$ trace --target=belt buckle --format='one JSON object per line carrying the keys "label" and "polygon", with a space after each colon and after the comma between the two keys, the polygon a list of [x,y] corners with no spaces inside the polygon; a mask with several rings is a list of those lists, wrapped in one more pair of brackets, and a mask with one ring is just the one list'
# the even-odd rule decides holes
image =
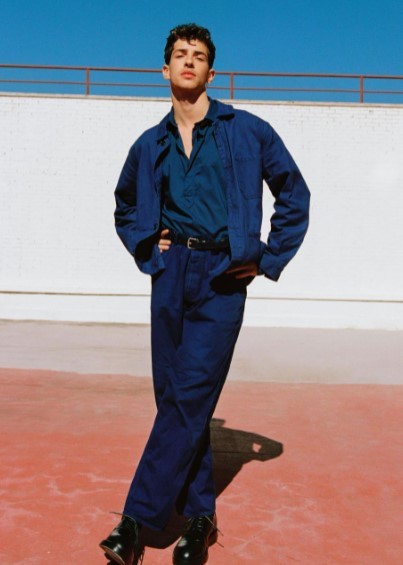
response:
{"label": "belt buckle", "polygon": [[192,243],[196,243],[196,245],[199,241],[199,239],[195,237],[189,237],[187,240],[187,241],[186,245],[188,249],[192,249]]}

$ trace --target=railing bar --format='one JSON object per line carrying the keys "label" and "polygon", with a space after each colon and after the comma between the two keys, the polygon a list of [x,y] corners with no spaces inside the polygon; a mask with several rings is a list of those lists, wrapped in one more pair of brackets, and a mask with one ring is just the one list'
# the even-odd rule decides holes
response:
{"label": "railing bar", "polygon": [[[234,91],[262,91],[285,92],[302,92],[355,93],[359,93],[360,91],[356,89],[331,89],[299,88],[282,88],[260,87],[235,87]],[[0,79],[0,83],[7,84],[44,84],[73,85],[78,85],[83,86],[87,83],[78,81],[68,81],[20,80],[16,79],[14,80]],[[115,86],[130,87],[165,88],[169,88],[169,85],[164,84],[142,83],[116,83],[92,82],[90,86]],[[403,91],[393,90],[365,90],[365,94],[388,94],[403,95]],[[217,86],[209,85],[208,90],[229,90],[229,86]]]}
{"label": "railing bar", "polygon": [[156,87],[169,88],[169,84],[146,83],[119,83],[97,82],[91,82],[91,86],[117,86],[138,87]]}
{"label": "railing bar", "polygon": [[[322,92],[345,93],[357,93],[360,91],[356,89],[327,89],[305,88],[295,88],[291,87],[287,88],[267,87],[252,87],[235,87],[234,91],[257,91],[290,92]],[[86,85],[86,81],[70,81],[20,80],[12,80],[0,79],[0,83],[21,84],[49,84],[72,85]],[[91,86],[113,86],[131,87],[164,88],[168,88],[169,84],[137,83],[118,83],[96,82],[91,82]],[[398,94],[403,93],[398,91],[383,91],[369,90],[365,93],[393,93]],[[214,86],[212,85],[207,88],[215,90],[229,90],[229,86]]]}
{"label": "railing bar", "polygon": [[[275,73],[247,71],[217,71],[215,75],[230,76],[250,76],[273,77],[297,77],[306,78],[313,77],[324,78],[347,78],[356,79],[362,77],[366,79],[391,79],[395,80],[398,79],[403,80],[403,75],[364,75],[360,74],[338,73]],[[99,72],[114,72],[161,73],[161,69],[153,69],[118,67],[99,67],[77,66],[45,65],[2,64],[0,64],[0,68],[33,69],[75,70],[80,71],[85,71],[87,70]]]}
{"label": "railing bar", "polygon": [[[306,88],[295,88],[291,87],[287,88],[267,87],[236,87],[234,91],[265,91],[298,92],[318,92],[349,93],[359,93],[359,89],[328,89]],[[216,88],[218,87],[211,86],[208,88]],[[224,89],[228,90],[229,88],[220,87]]]}
{"label": "railing bar", "polygon": [[357,79],[363,76],[366,79],[384,79],[403,80],[403,75],[366,75],[356,74],[316,73],[270,73],[260,72],[238,71],[231,72],[227,71],[216,71],[216,75],[223,75],[228,76],[232,75],[237,76],[251,76],[268,77],[311,78],[324,78]]}
{"label": "railing bar", "polygon": [[90,71],[103,72],[120,72],[155,73],[162,74],[160,69],[135,68],[115,67],[99,67],[77,66],[44,65],[0,64],[0,68],[30,69],[43,70],[55,70],[78,71],[86,71],[88,68]]}
{"label": "railing bar", "polygon": [[70,85],[81,85],[81,86],[86,84],[85,81],[68,81],[36,80],[30,80],[10,79],[0,79],[0,83],[21,84],[47,84]]}
{"label": "railing bar", "polygon": [[[62,81],[40,80],[31,80],[9,79],[0,79],[0,83],[21,84],[49,84],[72,85],[86,85],[86,81]],[[118,83],[96,82],[90,82],[91,86],[121,86],[144,87],[156,87],[169,88],[169,84],[143,83]],[[228,90],[228,88],[223,87],[223,88]]]}
{"label": "railing bar", "polygon": [[365,90],[364,93],[367,94],[403,94],[403,91],[387,90]]}

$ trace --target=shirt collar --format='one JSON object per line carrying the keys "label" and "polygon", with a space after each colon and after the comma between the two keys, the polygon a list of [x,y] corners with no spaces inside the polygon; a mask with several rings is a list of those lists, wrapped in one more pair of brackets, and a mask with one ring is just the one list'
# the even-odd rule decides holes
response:
{"label": "shirt collar", "polygon": [[[212,124],[215,120],[215,119],[221,115],[219,111],[219,106],[217,101],[209,98],[209,107],[207,112],[204,118],[195,124],[198,130],[203,130],[207,126]],[[173,106],[170,111],[166,125],[167,129],[172,132],[176,135],[178,134],[178,127],[175,120]]]}
{"label": "shirt collar", "polygon": [[168,115],[168,118],[166,124],[167,129],[173,133],[177,133],[178,132],[178,128],[174,117],[174,112],[173,107],[172,107]]}
{"label": "shirt collar", "polygon": [[199,128],[203,129],[208,125],[212,124],[217,117],[218,113],[218,105],[216,100],[213,100],[209,98],[209,107],[207,112],[204,118],[195,124]]}

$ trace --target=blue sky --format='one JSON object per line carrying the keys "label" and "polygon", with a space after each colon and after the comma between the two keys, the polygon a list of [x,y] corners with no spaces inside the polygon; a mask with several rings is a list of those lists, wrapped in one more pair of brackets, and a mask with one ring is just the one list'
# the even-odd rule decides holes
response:
{"label": "blue sky", "polygon": [[178,23],[194,21],[209,28],[217,47],[216,68],[220,70],[350,73],[403,74],[403,1],[399,0],[206,0],[199,2],[176,0],[0,0],[0,63],[21,63],[106,66],[160,67],[165,39],[169,29]]}
{"label": "blue sky", "polygon": [[168,31],[177,24],[194,21],[209,28],[217,48],[216,70],[280,72],[349,73],[403,75],[403,0],[205,0],[198,2],[187,0],[0,0],[0,63],[157,68],[161,68],[163,48]]}

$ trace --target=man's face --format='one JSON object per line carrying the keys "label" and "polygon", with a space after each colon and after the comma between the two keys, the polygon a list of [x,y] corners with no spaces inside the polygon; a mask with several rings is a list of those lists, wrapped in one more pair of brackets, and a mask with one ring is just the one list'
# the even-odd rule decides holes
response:
{"label": "man's face", "polygon": [[209,68],[208,57],[208,50],[205,44],[197,40],[189,41],[180,39],[175,42],[169,64],[163,66],[163,74],[164,78],[170,81],[172,88],[187,90],[204,90],[206,84],[212,81],[215,73],[214,70]]}

